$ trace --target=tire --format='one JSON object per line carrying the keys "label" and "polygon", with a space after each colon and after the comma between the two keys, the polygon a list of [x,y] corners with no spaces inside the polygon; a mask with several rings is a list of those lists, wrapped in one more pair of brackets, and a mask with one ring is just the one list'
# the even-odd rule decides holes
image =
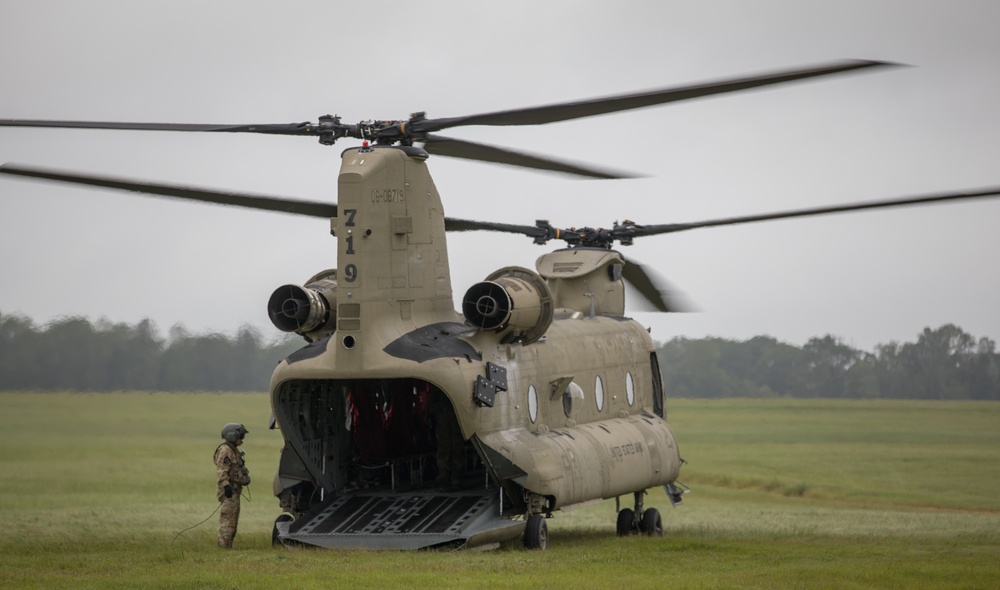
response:
{"label": "tire", "polygon": [[658,510],[654,508],[651,508],[644,511],[641,520],[641,529],[643,533],[649,536],[663,536],[662,519]]}
{"label": "tire", "polygon": [[272,529],[272,546],[278,546],[282,544],[278,537],[278,523],[289,522],[293,520],[292,516],[288,514],[281,514],[276,518],[275,523]]}
{"label": "tire", "polygon": [[528,518],[524,534],[524,546],[528,549],[537,550],[543,550],[548,548],[549,543],[546,519],[543,514],[531,514]]}
{"label": "tire", "polygon": [[618,511],[617,524],[616,528],[618,536],[627,536],[634,533],[634,510],[627,508]]}

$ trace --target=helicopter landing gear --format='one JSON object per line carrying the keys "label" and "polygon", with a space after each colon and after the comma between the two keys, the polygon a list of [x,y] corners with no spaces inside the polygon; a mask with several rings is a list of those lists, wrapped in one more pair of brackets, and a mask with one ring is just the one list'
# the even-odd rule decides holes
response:
{"label": "helicopter landing gear", "polygon": [[293,520],[292,516],[288,514],[281,514],[276,518],[275,523],[272,529],[272,546],[278,546],[282,544],[278,537],[278,524],[280,523],[289,522]]}
{"label": "helicopter landing gear", "polygon": [[626,536],[634,534],[643,533],[649,536],[663,536],[662,518],[658,510],[654,508],[644,509],[643,504],[644,491],[634,493],[635,509],[620,508],[620,500],[616,497],[616,503],[619,507],[616,528],[617,536]]}
{"label": "helicopter landing gear", "polygon": [[523,537],[524,548],[543,550],[548,548],[549,540],[546,520],[547,516],[551,517],[549,499],[539,494],[527,493],[525,499],[528,505],[528,513],[526,517],[526,524]]}
{"label": "helicopter landing gear", "polygon": [[545,515],[536,513],[529,516],[525,528],[523,541],[524,545],[527,549],[536,549],[543,550],[548,548],[549,540]]}
{"label": "helicopter landing gear", "polygon": [[636,531],[635,514],[633,510],[628,508],[620,510],[618,513],[616,531],[618,536],[627,536],[635,533]]}
{"label": "helicopter landing gear", "polygon": [[645,534],[649,536],[663,536],[662,519],[658,510],[654,508],[650,508],[643,513],[640,524],[640,530]]}

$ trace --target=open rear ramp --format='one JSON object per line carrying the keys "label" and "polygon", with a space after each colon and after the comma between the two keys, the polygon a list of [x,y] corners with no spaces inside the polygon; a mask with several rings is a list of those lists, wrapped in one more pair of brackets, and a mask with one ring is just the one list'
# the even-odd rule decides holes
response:
{"label": "open rear ramp", "polygon": [[336,497],[294,521],[276,523],[277,539],[283,543],[300,543],[329,548],[342,548],[406,550],[438,547],[487,545],[520,536],[525,522],[501,515],[499,490],[480,490],[355,493]]}

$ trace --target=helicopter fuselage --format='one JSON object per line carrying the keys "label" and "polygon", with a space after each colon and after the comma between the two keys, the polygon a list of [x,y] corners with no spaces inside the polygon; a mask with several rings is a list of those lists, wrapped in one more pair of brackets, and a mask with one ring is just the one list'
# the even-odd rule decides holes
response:
{"label": "helicopter fuselage", "polygon": [[[272,411],[285,440],[274,488],[283,508],[299,521],[324,515],[324,526],[287,523],[275,528],[279,540],[350,546],[350,541],[319,540],[318,528],[344,534],[335,518],[357,522],[357,513],[336,503],[349,498],[384,494],[370,503],[397,506],[405,494],[461,495],[463,490],[489,490],[491,509],[503,521],[673,483],[681,464],[674,436],[665,419],[664,398],[652,340],[644,327],[625,316],[620,254],[601,248],[571,248],[542,255],[535,272],[518,266],[498,270],[465,293],[462,314],[454,311],[442,207],[420,148],[379,147],[345,150],[339,184],[339,211],[331,226],[338,239],[338,267],[311,278],[303,287],[288,286],[278,289],[268,307],[275,324],[295,325],[310,343],[280,363],[271,379]],[[386,514],[372,514],[370,531],[413,536],[411,529],[385,522]],[[459,541],[517,535],[521,529],[500,524],[486,526],[504,530],[492,536],[452,530]],[[395,541],[370,541],[360,546],[396,547]],[[447,435],[449,421],[457,422],[456,434]],[[450,447],[457,459],[443,459]]]}

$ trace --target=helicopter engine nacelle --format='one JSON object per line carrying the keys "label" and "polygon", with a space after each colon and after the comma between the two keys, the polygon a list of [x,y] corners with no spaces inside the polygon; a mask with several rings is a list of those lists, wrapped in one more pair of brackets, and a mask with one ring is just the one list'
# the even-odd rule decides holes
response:
{"label": "helicopter engine nacelle", "polygon": [[313,341],[334,331],[336,322],[336,296],[337,282],[335,278],[335,271],[325,271],[313,277],[304,287],[292,284],[281,286],[273,292],[267,304],[268,315],[275,327],[286,332],[293,332],[305,336],[307,340]]}
{"label": "helicopter engine nacelle", "polygon": [[462,311],[468,321],[481,330],[487,331],[492,330],[503,334],[502,342],[520,341],[525,344],[536,341],[545,333],[552,321],[554,312],[552,295],[545,281],[536,273],[523,267],[506,267],[491,274],[485,280],[470,287],[463,298]]}

